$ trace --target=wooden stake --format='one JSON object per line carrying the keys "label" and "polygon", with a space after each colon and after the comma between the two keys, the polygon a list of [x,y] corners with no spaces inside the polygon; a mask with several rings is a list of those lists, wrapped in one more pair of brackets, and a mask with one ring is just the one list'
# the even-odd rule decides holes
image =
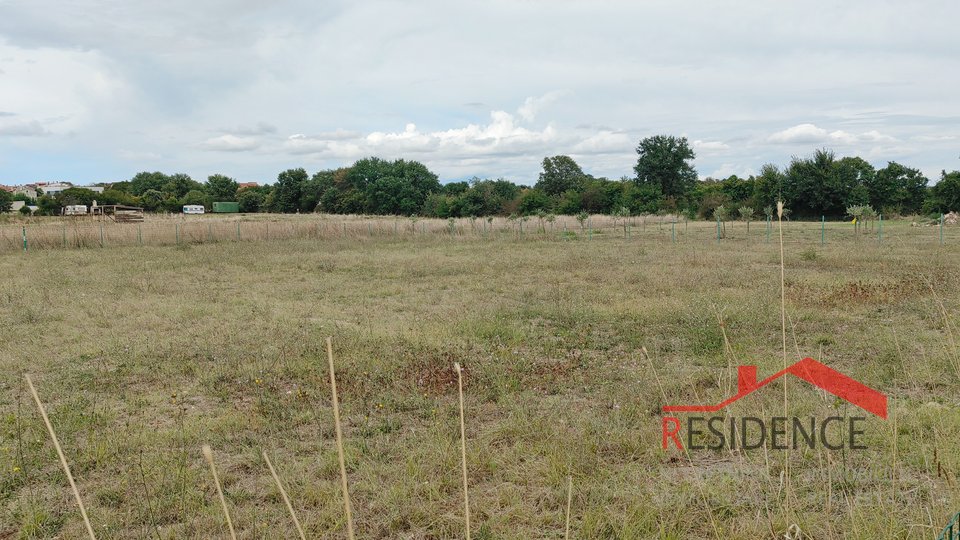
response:
{"label": "wooden stake", "polygon": [[460,417],[461,445],[464,498],[465,520],[466,539],[471,540],[470,523],[470,516],[468,490],[467,462],[466,453],[464,401],[462,378],[462,370],[459,363],[455,363],[454,366],[457,372],[458,378],[459,395]]}
{"label": "wooden stake", "polygon": [[29,374],[25,374],[25,378],[31,393],[37,405],[47,429],[52,439],[60,461],[72,490],[88,533],[92,540],[97,540],[88,517],[81,497],[57,437]]}
{"label": "wooden stake", "polygon": [[295,513],[289,498],[266,452],[262,450],[262,455],[275,482],[280,492],[290,514],[301,539],[301,540],[305,540],[305,534],[299,521]]}
{"label": "wooden stake", "polygon": [[232,540],[236,540],[236,536],[229,511],[226,502],[221,486],[214,461],[211,447],[208,445],[202,445],[202,452],[210,467],[219,498]]}
{"label": "wooden stake", "polygon": [[568,492],[567,496],[566,519],[565,540],[569,540],[570,536],[570,520],[572,500],[572,476],[568,476]]}
{"label": "wooden stake", "polygon": [[336,439],[338,450],[338,454],[341,477],[341,485],[347,522],[347,531],[349,540],[354,540],[354,536],[350,502],[345,465],[345,457],[342,439],[342,432],[340,419],[339,406],[332,350],[331,338],[329,336],[326,340],[332,395],[332,400],[336,429]]}

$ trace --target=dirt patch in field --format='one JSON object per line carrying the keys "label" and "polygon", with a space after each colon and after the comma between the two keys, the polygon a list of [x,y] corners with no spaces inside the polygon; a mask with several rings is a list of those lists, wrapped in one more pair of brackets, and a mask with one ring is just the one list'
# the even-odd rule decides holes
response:
{"label": "dirt patch in field", "polygon": [[879,281],[855,280],[824,286],[803,282],[788,283],[786,294],[790,300],[801,304],[831,307],[854,304],[881,303],[892,303],[930,294],[931,286],[935,289],[939,289],[949,284],[953,280],[946,272],[938,271],[930,275],[908,274],[899,276],[891,280]]}
{"label": "dirt patch in field", "polygon": [[[456,371],[453,366],[457,362],[463,361],[450,351],[443,351],[429,357],[422,357],[410,365],[404,375],[406,379],[414,381],[418,389],[425,394],[436,396],[457,392],[458,384],[458,379]],[[471,377],[471,369],[465,365],[461,365],[464,388],[466,388]]]}

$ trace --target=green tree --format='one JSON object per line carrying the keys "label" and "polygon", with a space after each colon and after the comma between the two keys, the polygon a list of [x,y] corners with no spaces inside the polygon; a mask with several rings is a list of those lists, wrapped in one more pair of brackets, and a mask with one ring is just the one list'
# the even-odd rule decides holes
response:
{"label": "green tree", "polygon": [[867,186],[869,194],[869,202],[871,206],[887,213],[911,214],[921,211],[927,190],[928,179],[917,169],[907,167],[895,162],[889,162],[886,168],[878,170]]}
{"label": "green tree", "polygon": [[260,212],[264,203],[265,195],[259,191],[251,189],[245,189],[240,191],[237,197],[237,201],[239,206],[239,211],[243,213],[253,213]]}
{"label": "green tree", "polygon": [[550,199],[543,191],[534,188],[523,191],[520,196],[518,210],[523,215],[527,215],[534,214],[538,211],[546,211],[550,205]]}
{"label": "green tree", "polygon": [[55,198],[57,204],[61,207],[72,205],[83,205],[90,206],[94,200],[98,197],[97,193],[91,190],[83,188],[71,187],[57,194]]}
{"label": "green tree", "polygon": [[47,195],[42,195],[37,198],[38,214],[50,216],[54,215],[59,215],[61,206],[54,197]]}
{"label": "green tree", "polygon": [[203,185],[193,180],[188,174],[178,173],[168,177],[168,181],[163,187],[162,191],[166,194],[174,198],[179,199],[183,197],[190,191],[196,190],[203,191]]}
{"label": "green tree", "polygon": [[952,211],[960,211],[960,171],[954,171],[950,173],[943,171],[940,181],[931,189],[928,211],[937,211],[945,213]]}
{"label": "green tree", "polygon": [[161,191],[154,189],[150,189],[143,193],[140,199],[144,209],[148,211],[157,211],[162,209],[164,200],[164,195]]}
{"label": "green tree", "polygon": [[125,191],[116,190],[112,187],[100,194],[97,200],[102,204],[107,205],[117,205],[138,206],[141,204],[139,198]]}
{"label": "green tree", "polygon": [[203,205],[208,212],[212,205],[209,195],[201,190],[191,190],[184,195],[179,201],[178,206],[191,205]]}
{"label": "green tree", "polygon": [[133,194],[139,196],[150,190],[162,191],[164,187],[169,181],[169,177],[161,172],[139,172],[129,182],[129,191]]}
{"label": "green tree", "polygon": [[[784,180],[785,176],[778,167],[772,164],[766,164],[761,167],[760,174],[756,177],[754,182],[752,198],[754,206],[762,208],[769,219],[772,215],[772,209],[776,202],[782,198]],[[769,208],[771,212],[765,212]]]}
{"label": "green tree", "polygon": [[6,213],[11,211],[12,207],[13,197],[11,193],[5,190],[0,189],[0,213]]}
{"label": "green tree", "polygon": [[293,213],[299,211],[299,205],[303,187],[308,178],[307,172],[302,168],[285,170],[279,174],[277,182],[274,187],[273,202],[271,210],[280,213]]}
{"label": "green tree", "polygon": [[695,158],[695,153],[690,147],[686,138],[662,135],[642,139],[636,150],[639,157],[634,169],[637,183],[641,185],[652,185],[659,186],[662,196],[679,200],[684,199],[697,182],[697,173],[690,161]]}
{"label": "green tree", "polygon": [[571,157],[564,155],[544,158],[542,163],[543,169],[539,176],[538,181],[534,187],[551,196],[559,195],[569,190],[580,191],[587,177],[579,165]]}
{"label": "green tree", "polygon": [[214,201],[222,202],[223,201],[236,201],[238,184],[234,179],[224,175],[219,174],[215,174],[208,177],[206,185],[206,191]]}

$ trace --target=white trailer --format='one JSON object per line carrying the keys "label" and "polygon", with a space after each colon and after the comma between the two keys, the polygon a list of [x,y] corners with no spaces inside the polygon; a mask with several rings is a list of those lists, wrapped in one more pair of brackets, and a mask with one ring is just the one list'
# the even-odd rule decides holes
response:
{"label": "white trailer", "polygon": [[202,205],[183,205],[183,214],[205,214],[205,207]]}
{"label": "white trailer", "polygon": [[64,207],[64,215],[72,216],[79,215],[85,215],[88,213],[88,209],[86,205],[68,205]]}

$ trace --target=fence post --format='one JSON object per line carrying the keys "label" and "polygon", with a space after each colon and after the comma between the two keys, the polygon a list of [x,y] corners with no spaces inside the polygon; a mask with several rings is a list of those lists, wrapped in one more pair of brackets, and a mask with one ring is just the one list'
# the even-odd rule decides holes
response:
{"label": "fence post", "polygon": [[943,236],[944,218],[944,214],[942,213],[941,212],[940,221],[939,242],[942,247],[943,244]]}
{"label": "fence post", "polygon": [[675,221],[671,223],[672,227],[671,230],[672,239],[673,243],[676,243],[675,227],[676,223]]}
{"label": "fence post", "polygon": [[766,222],[766,242],[769,243],[770,241],[771,223],[772,219],[771,216],[767,216]]}
{"label": "fence post", "polygon": [[22,233],[23,251],[26,253],[28,250],[28,244],[26,230],[25,226],[23,226],[22,229]]}
{"label": "fence post", "polygon": [[175,224],[176,236],[176,244],[180,246],[180,229],[179,224]]}
{"label": "fence post", "polygon": [[719,244],[720,243],[721,235],[721,229],[720,220],[721,219],[717,218],[716,233],[717,243]]}
{"label": "fence post", "polygon": [[64,225],[62,228],[62,247],[65,249],[67,247],[66,238],[66,228]]}
{"label": "fence post", "polygon": [[825,216],[822,215],[821,220],[821,247],[823,247],[825,243]]}
{"label": "fence post", "polygon": [[100,246],[101,248],[105,247],[104,236],[104,232],[103,225],[101,222],[100,227]]}
{"label": "fence post", "polygon": [[143,245],[142,238],[142,226],[138,224],[138,243],[141,247]]}
{"label": "fence post", "polygon": [[878,217],[878,244],[882,244],[882,226],[883,224],[882,215],[881,213]]}

